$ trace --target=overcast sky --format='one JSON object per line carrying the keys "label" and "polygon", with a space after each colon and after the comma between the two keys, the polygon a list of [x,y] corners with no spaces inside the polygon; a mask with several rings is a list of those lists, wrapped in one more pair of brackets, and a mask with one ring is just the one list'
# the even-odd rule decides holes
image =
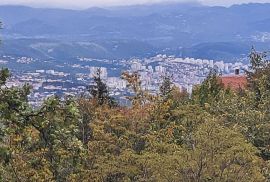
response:
{"label": "overcast sky", "polygon": [[[164,2],[168,2],[172,1],[177,2],[190,2],[194,0],[0,0],[0,5],[7,4],[25,5],[37,7],[53,7],[72,8],[76,9],[78,8],[82,9],[95,6],[101,6],[99,7],[106,6],[125,5],[142,4],[153,3]],[[227,6],[238,3],[237,4],[253,2],[261,3],[268,2],[270,3],[270,0],[196,0],[204,4],[209,5],[222,5]]]}

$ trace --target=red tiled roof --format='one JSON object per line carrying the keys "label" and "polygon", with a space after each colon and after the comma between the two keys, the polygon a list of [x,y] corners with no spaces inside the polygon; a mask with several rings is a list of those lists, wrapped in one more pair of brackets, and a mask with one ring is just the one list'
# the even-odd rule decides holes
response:
{"label": "red tiled roof", "polygon": [[232,75],[227,76],[223,76],[221,77],[221,81],[223,84],[225,88],[230,88],[234,90],[238,90],[239,88],[243,88],[242,89],[246,87],[247,85],[247,77],[244,75]]}

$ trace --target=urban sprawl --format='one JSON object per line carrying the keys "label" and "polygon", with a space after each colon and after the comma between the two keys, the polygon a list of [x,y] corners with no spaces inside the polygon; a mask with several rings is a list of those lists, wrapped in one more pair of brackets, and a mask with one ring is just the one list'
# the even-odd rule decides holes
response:
{"label": "urban sprawl", "polygon": [[[58,95],[62,97],[69,95],[74,96],[79,96],[87,91],[88,86],[93,85],[93,78],[96,74],[98,69],[100,69],[101,77],[108,86],[109,87],[110,95],[122,101],[125,101],[126,96],[132,94],[130,90],[127,87],[127,82],[121,78],[121,74],[123,71],[136,72],[140,75],[141,82],[143,88],[153,94],[159,93],[159,88],[164,76],[170,76],[173,83],[182,90],[185,90],[189,93],[191,93],[193,86],[201,83],[206,77],[211,69],[218,70],[219,73],[225,75],[234,74],[235,69],[246,70],[248,69],[248,65],[243,63],[243,61],[232,63],[224,63],[224,61],[205,60],[201,59],[187,58],[175,58],[174,56],[158,55],[154,57],[142,59],[116,60],[101,60],[77,57],[75,61],[57,63],[56,61],[46,61],[49,63],[54,66],[48,66],[48,69],[35,69],[31,67],[31,64],[37,64],[41,63],[46,64],[46,62],[25,57],[2,56],[0,59],[0,63],[1,67],[9,67],[10,64],[18,65],[18,68],[11,69],[12,75],[7,84],[8,87],[17,86],[21,86],[26,83],[30,84],[32,87],[32,94],[28,97],[32,105],[39,106],[45,98],[55,95]],[[21,70],[20,65],[27,68]]]}

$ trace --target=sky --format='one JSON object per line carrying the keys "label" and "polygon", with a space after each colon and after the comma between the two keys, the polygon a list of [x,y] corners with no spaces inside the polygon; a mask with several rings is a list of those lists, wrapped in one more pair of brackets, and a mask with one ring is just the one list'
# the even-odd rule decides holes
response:
{"label": "sky", "polygon": [[[37,7],[53,7],[66,8],[81,9],[85,9],[91,7],[95,7],[114,6],[142,4],[150,4],[163,2],[187,2],[196,1],[194,0],[0,0],[0,5],[7,5],[5,4],[14,5],[23,5]],[[238,4],[254,2],[257,3],[270,3],[270,0],[196,0],[203,4],[208,5],[214,5],[229,6],[233,4]]]}

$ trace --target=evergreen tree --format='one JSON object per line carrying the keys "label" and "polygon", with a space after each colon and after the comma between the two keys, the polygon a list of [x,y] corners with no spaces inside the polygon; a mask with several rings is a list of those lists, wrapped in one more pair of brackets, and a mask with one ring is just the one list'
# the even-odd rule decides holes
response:
{"label": "evergreen tree", "polygon": [[270,95],[270,66],[268,56],[266,52],[257,52],[253,47],[252,50],[249,56],[251,67],[250,65],[250,70],[246,70],[247,77],[248,81],[248,85],[249,89],[255,93],[255,104],[260,104],[262,100],[263,101],[267,100]]}
{"label": "evergreen tree", "polygon": [[102,79],[101,76],[101,71],[100,67],[97,71],[95,76],[94,77],[94,82],[95,84],[89,88],[89,91],[93,98],[96,99],[97,102],[100,106],[105,104],[109,104],[111,106],[117,105],[116,104],[115,100],[111,97],[110,98],[108,88],[106,84]]}
{"label": "evergreen tree", "polygon": [[200,104],[200,105],[204,106],[205,103],[211,104],[219,99],[218,97],[220,92],[223,90],[223,86],[221,81],[220,78],[219,78],[216,70],[211,70],[209,74],[202,84],[197,87],[193,92],[193,98],[199,102]]}
{"label": "evergreen tree", "polygon": [[[249,71],[246,71],[247,76],[248,80],[248,88],[251,93],[250,94],[251,105],[253,110],[253,114],[255,117],[252,122],[247,125],[249,132],[248,134],[251,142],[260,150],[260,154],[265,160],[270,160],[270,135],[269,137],[270,127],[268,123],[270,116],[270,64],[269,56],[267,52],[257,52],[253,47],[249,57],[251,66]],[[260,113],[260,116],[256,115],[256,113]],[[251,115],[248,112],[247,115]]]}
{"label": "evergreen tree", "polygon": [[163,77],[163,81],[161,85],[159,91],[160,89],[160,94],[163,99],[166,100],[170,97],[173,90],[172,85],[173,87],[173,84],[171,80],[171,76],[166,75]]}

